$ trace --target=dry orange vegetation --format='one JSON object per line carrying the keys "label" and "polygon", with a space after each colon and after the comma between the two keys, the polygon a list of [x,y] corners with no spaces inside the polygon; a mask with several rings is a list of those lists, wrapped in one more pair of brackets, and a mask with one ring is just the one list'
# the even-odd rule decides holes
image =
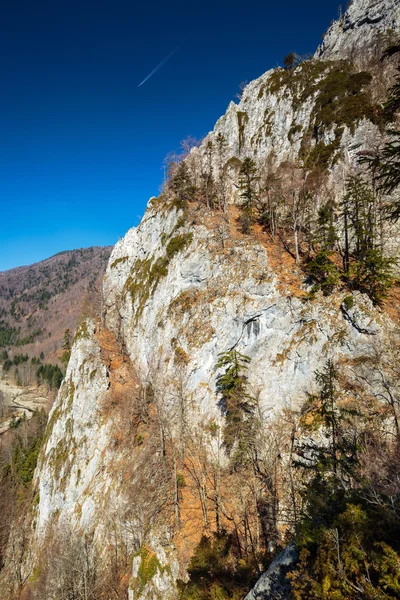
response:
{"label": "dry orange vegetation", "polygon": [[400,323],[400,284],[397,284],[390,290],[387,299],[383,303],[382,308],[387,315],[394,321],[397,323]]}
{"label": "dry orange vegetation", "polygon": [[294,258],[284,247],[283,243],[277,235],[273,241],[269,234],[265,231],[261,225],[257,223],[253,225],[251,235],[246,235],[241,232],[238,220],[240,215],[240,207],[234,205],[230,205],[226,213],[212,213],[204,211],[202,223],[216,234],[220,228],[226,227],[228,235],[225,241],[226,246],[225,251],[233,247],[237,241],[248,242],[253,244],[255,239],[266,250],[268,259],[266,266],[270,267],[278,279],[278,289],[282,294],[295,296],[301,298],[305,295],[304,291],[301,287],[304,279],[304,274],[300,268],[296,263]]}

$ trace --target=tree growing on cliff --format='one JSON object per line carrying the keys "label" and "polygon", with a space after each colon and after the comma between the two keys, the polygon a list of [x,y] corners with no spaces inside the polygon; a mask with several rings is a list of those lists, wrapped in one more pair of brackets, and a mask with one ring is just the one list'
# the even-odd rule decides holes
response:
{"label": "tree growing on cliff", "polygon": [[67,367],[70,357],[71,353],[71,346],[72,340],[69,328],[64,331],[62,345],[63,352],[61,358],[61,362],[65,365],[63,366]]}
{"label": "tree growing on cliff", "polygon": [[[349,410],[349,398],[339,390],[339,374],[330,360],[324,369],[316,375],[319,388],[316,394],[309,395],[303,415],[303,433],[308,441],[312,434],[315,442],[302,444],[306,452],[299,464],[303,469],[307,461],[311,476],[304,487],[303,496],[305,502],[303,516],[297,530],[297,546],[300,558],[294,572],[289,575],[295,600],[321,600],[325,598],[343,600],[386,598],[393,600],[399,597],[400,587],[399,525],[398,518],[399,495],[398,474],[398,445],[379,426],[379,407],[371,408],[370,399],[366,401],[363,393],[355,409]],[[377,453],[381,457],[378,469],[375,464]],[[391,486],[385,482],[390,479]]]}
{"label": "tree growing on cliff", "polygon": [[213,166],[215,151],[215,145],[210,139],[206,144],[205,160],[205,164],[202,170],[202,189],[205,199],[208,208],[215,208],[217,191],[215,183]]}
{"label": "tree growing on cliff", "polygon": [[294,52],[290,52],[284,59],[284,66],[287,71],[288,71],[292,70],[295,66],[297,62],[297,57],[295,53]]}
{"label": "tree growing on cliff", "polygon": [[344,241],[343,263],[345,274],[348,278],[352,286],[367,294],[375,304],[380,304],[393,284],[393,260],[390,256],[386,256],[382,244],[380,232],[384,208],[379,202],[373,189],[361,176],[353,176],[347,180],[347,190],[342,203],[342,215],[344,230]]}
{"label": "tree growing on cliff", "polygon": [[308,464],[316,473],[316,477],[323,477],[330,474],[343,480],[350,467],[350,463],[356,451],[356,446],[351,444],[345,433],[345,419],[349,417],[351,413],[339,406],[340,394],[338,388],[338,374],[332,360],[328,360],[323,369],[315,374],[316,382],[319,388],[316,394],[308,394],[306,403],[303,408],[304,414],[304,423],[311,422],[311,429],[322,431],[321,441],[312,440],[298,447],[303,458],[303,465]]}
{"label": "tree growing on cliff", "polygon": [[221,399],[221,405],[225,414],[226,422],[223,434],[225,447],[235,463],[245,462],[251,440],[252,417],[254,413],[255,401],[248,391],[247,377],[246,373],[251,359],[233,349],[220,355],[216,367],[225,370],[217,377],[217,389]]}
{"label": "tree growing on cliff", "polygon": [[258,185],[259,177],[257,167],[255,161],[248,157],[244,159],[239,172],[239,183],[240,197],[243,201],[241,214],[239,220],[241,226],[242,232],[247,234],[250,233],[251,227],[255,221],[255,214],[256,204],[258,197]]}
{"label": "tree growing on cliff", "polygon": [[219,203],[225,212],[226,210],[227,206],[226,199],[226,181],[227,179],[225,166],[226,160],[226,156],[227,148],[228,144],[226,138],[222,133],[218,133],[215,141],[217,158],[218,172],[217,187],[219,199]]}
{"label": "tree growing on cliff", "polygon": [[328,202],[320,207],[318,213],[316,230],[313,237],[313,245],[317,247],[317,253],[307,262],[306,267],[307,272],[311,277],[315,283],[313,290],[321,289],[325,295],[330,294],[339,281],[339,272],[331,257],[337,241],[337,236],[334,221],[334,209],[331,203]]}
{"label": "tree growing on cliff", "polygon": [[[384,106],[383,115],[386,121],[386,133],[388,138],[379,151],[374,154],[367,153],[361,157],[361,162],[368,165],[379,190],[385,194],[390,194],[400,187],[400,129],[393,124],[400,109],[400,64],[397,67],[397,74],[394,85],[390,88]],[[393,221],[398,221],[400,218],[400,203],[397,195],[390,203],[388,214],[389,218]],[[396,43],[387,48],[383,55],[382,60],[386,60],[400,53],[400,44]]]}
{"label": "tree growing on cliff", "polygon": [[177,167],[173,175],[171,182],[171,187],[177,199],[178,207],[182,208],[186,208],[188,200],[193,199],[194,189],[191,179],[190,175],[189,170],[185,162],[181,162]]}

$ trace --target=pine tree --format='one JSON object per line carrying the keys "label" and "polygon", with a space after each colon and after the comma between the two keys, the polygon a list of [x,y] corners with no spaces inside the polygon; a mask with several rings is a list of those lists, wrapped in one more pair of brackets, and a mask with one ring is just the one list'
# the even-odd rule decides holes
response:
{"label": "pine tree", "polygon": [[61,357],[61,361],[64,365],[65,367],[67,366],[70,359],[71,351],[71,336],[70,331],[71,330],[67,329],[64,331],[62,343],[63,352]]}
{"label": "pine tree", "polygon": [[70,350],[71,348],[71,336],[69,328],[68,330],[67,328],[64,332],[63,336],[62,345],[63,350]]}
{"label": "pine tree", "polygon": [[376,305],[380,305],[387,296],[388,292],[393,285],[395,280],[393,271],[394,259],[384,256],[380,249],[374,248],[369,248],[365,253],[362,260],[355,261],[351,271],[353,284],[360,291],[367,294]]}
{"label": "pine tree", "polygon": [[225,170],[226,156],[227,142],[225,137],[222,133],[218,133],[216,140],[217,155],[218,167],[218,177],[217,186],[219,198],[220,205],[226,212],[226,168]]}
{"label": "pine tree", "polygon": [[206,145],[205,152],[206,150],[206,168],[203,174],[203,188],[207,206],[209,208],[214,208],[215,204],[216,196],[216,188],[214,179],[213,166],[213,159],[215,150],[213,142],[209,140]]}
{"label": "pine tree", "polygon": [[313,246],[317,246],[318,250],[315,256],[307,262],[306,267],[307,272],[315,283],[313,287],[313,293],[320,288],[326,296],[332,292],[339,281],[340,275],[338,270],[331,258],[337,240],[337,236],[334,221],[334,209],[332,203],[327,203],[318,210],[317,227],[314,235]]}
{"label": "pine tree", "polygon": [[[392,125],[400,109],[400,64],[397,68],[397,74],[394,85],[390,89],[384,107],[383,113],[387,122],[386,133],[390,139],[383,146],[381,150],[373,156],[367,155],[361,158],[361,162],[368,165],[378,186],[379,190],[386,194],[390,194],[396,190],[400,185],[400,130]],[[394,221],[400,220],[400,203],[397,196],[391,203],[389,211],[389,218]],[[381,60],[394,56],[400,52],[400,44],[395,44],[387,48]]]}
{"label": "pine tree", "polygon": [[224,372],[217,377],[217,390],[221,397],[221,405],[226,417],[226,424],[224,430],[224,442],[229,455],[235,450],[234,459],[235,462],[242,462],[245,458],[247,448],[251,441],[251,419],[254,412],[254,400],[247,390],[247,379],[246,372],[250,363],[250,358],[237,352],[236,350],[232,350],[220,355],[216,366],[219,369],[224,369]]}
{"label": "pine tree", "polygon": [[350,471],[357,452],[357,446],[351,438],[346,435],[347,418],[353,417],[355,413],[339,406],[340,394],[338,388],[338,374],[332,360],[328,360],[323,369],[315,374],[316,382],[319,388],[316,394],[308,394],[306,403],[303,408],[303,423],[311,422],[314,429],[319,429],[323,434],[319,441],[315,439],[300,445],[299,450],[304,459],[303,465],[307,464],[315,473],[317,478],[325,477],[330,474],[334,475],[342,485],[343,479]]}
{"label": "pine tree", "polygon": [[183,160],[177,167],[173,175],[171,182],[171,187],[176,196],[177,200],[178,207],[185,209],[188,201],[193,198],[194,190],[191,180],[189,170],[185,162]]}
{"label": "pine tree", "polygon": [[318,212],[317,225],[317,230],[315,235],[315,239],[321,250],[329,252],[334,250],[337,240],[338,239],[334,222],[334,215],[335,213],[333,203],[328,202],[321,206]]}
{"label": "pine tree", "polygon": [[256,202],[258,197],[257,190],[257,184],[259,179],[257,167],[255,161],[250,158],[245,158],[241,166],[239,174],[239,181],[240,197],[243,201],[242,208],[242,213],[240,219],[243,233],[249,233],[251,228],[255,221],[255,214]]}
{"label": "pine tree", "polygon": [[290,52],[284,59],[284,65],[285,69],[289,71],[293,69],[295,67],[297,60],[296,54],[294,52]]}
{"label": "pine tree", "polygon": [[382,209],[377,200],[377,196],[367,182],[359,176],[352,176],[347,183],[347,191],[342,204],[342,214],[344,227],[345,245],[343,256],[343,262],[345,273],[353,287],[367,294],[375,304],[380,304],[393,284],[393,259],[384,255],[381,239],[381,222],[383,218]]}

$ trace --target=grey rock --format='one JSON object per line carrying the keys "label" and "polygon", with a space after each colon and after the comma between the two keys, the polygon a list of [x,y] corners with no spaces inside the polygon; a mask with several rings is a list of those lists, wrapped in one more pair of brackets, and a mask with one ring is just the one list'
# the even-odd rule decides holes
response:
{"label": "grey rock", "polygon": [[294,567],[298,558],[297,552],[294,544],[290,544],[271,564],[267,571],[263,574],[254,587],[246,597],[245,600],[290,600],[291,596],[291,591],[290,582],[286,576]]}
{"label": "grey rock", "polygon": [[379,36],[383,37],[391,31],[397,32],[400,26],[400,0],[353,0],[346,12],[338,20],[333,23],[324,37],[323,41],[315,54],[315,58],[327,60],[350,59],[361,64],[374,50],[376,40]]}
{"label": "grey rock", "polygon": [[[307,392],[314,392],[315,374],[331,358],[347,362],[367,355],[375,341],[382,345],[394,324],[360,294],[354,294],[354,304],[349,310],[342,306],[343,294],[328,298],[319,297],[307,304],[282,289],[265,248],[254,239],[240,241],[227,253],[221,244],[221,233],[199,225],[185,225],[179,232],[194,234],[190,245],[170,261],[167,274],[160,279],[141,307],[138,298],[132,298],[129,282],[136,281],[138,261],[154,261],[166,255],[165,242],[175,230],[181,216],[181,212],[164,210],[152,199],[141,223],[115,245],[103,283],[103,319],[131,360],[142,382],[152,382],[168,399],[178,397],[172,340],[176,339],[188,358],[180,373],[190,402],[193,427],[210,419],[222,420],[216,389],[218,355],[234,347],[251,358],[249,385],[259,399],[261,412],[269,419],[277,419],[285,407],[299,407]],[[74,343],[66,377],[50,415],[48,438],[35,475],[40,495],[36,518],[35,543],[39,547],[47,530],[65,523],[74,531],[94,530],[99,541],[104,537],[102,521],[124,504],[120,475],[111,467],[119,456],[111,435],[111,423],[101,417],[101,402],[110,385],[108,371],[102,360],[94,322],[88,322],[86,333]],[[290,140],[290,130],[295,125],[306,131],[310,125],[315,99],[308,96],[300,106],[295,106],[289,90],[284,87],[273,94],[268,88],[274,71],[269,71],[247,86],[238,105],[231,103],[201,147],[193,151],[186,160],[200,165],[207,141],[222,133],[227,141],[228,200],[232,203],[238,202],[235,171],[239,160],[252,155],[261,167],[269,159],[273,169],[287,160],[295,160],[300,151],[301,135]],[[320,58],[346,58],[352,43],[361,43],[360,37],[370,40],[385,27],[399,22],[399,0],[355,0],[342,20],[332,26],[316,56]],[[330,173],[331,190],[342,190],[343,178],[355,160],[358,149],[379,138],[378,128],[363,120],[351,131],[345,128],[341,148],[346,159],[337,163]],[[180,567],[172,550],[160,541],[165,532],[152,531],[149,543],[161,565],[171,567],[155,577],[150,594],[137,600],[174,597],[174,586]],[[294,561],[295,550],[290,546],[271,566],[246,599],[286,598],[274,584]],[[170,422],[173,429],[177,412],[171,400]]]}

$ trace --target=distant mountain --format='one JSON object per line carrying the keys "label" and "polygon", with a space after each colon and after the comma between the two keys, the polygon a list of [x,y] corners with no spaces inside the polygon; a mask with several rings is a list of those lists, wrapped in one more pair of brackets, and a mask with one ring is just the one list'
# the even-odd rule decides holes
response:
{"label": "distant mountain", "polygon": [[69,328],[72,334],[82,313],[92,311],[97,301],[100,282],[104,274],[111,251],[111,247],[93,247],[89,248],[61,252],[41,262],[0,272],[0,347],[6,348],[13,347],[19,351],[33,355],[39,355],[42,351],[47,359],[55,360],[62,345],[63,332]]}

